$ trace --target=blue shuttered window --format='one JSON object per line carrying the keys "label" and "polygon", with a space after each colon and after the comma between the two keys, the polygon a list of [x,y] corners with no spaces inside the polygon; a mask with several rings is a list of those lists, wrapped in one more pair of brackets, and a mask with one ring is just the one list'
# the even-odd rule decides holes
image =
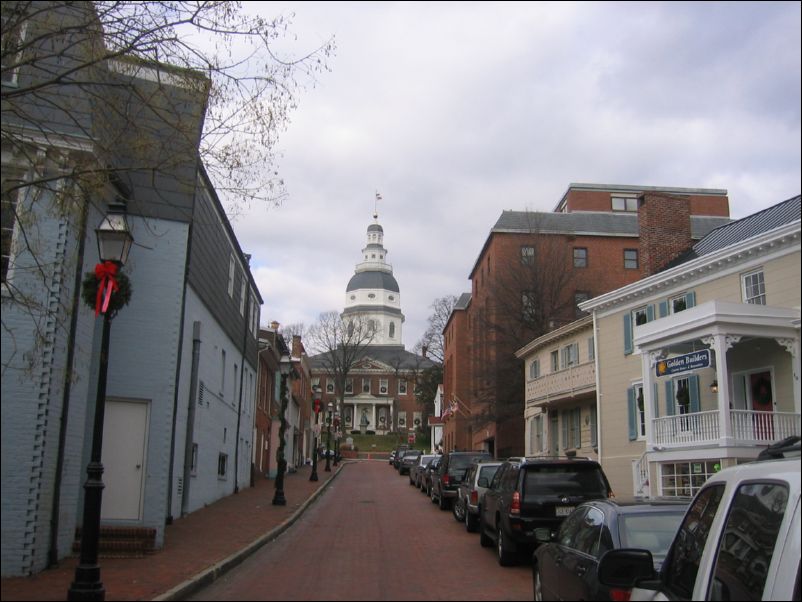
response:
{"label": "blue shuttered window", "polygon": [[628,415],[629,439],[631,441],[636,440],[638,435],[638,413],[636,395],[636,390],[633,386],[627,389]]}
{"label": "blue shuttered window", "polygon": [[675,415],[675,407],[674,390],[674,386],[673,381],[670,380],[665,382],[665,386],[666,400],[665,404],[666,412],[666,416],[671,416]]}

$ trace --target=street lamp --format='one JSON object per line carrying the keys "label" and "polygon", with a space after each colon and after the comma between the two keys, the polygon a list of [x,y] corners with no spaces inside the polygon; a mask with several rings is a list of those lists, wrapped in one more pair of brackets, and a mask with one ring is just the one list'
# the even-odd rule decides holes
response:
{"label": "street lamp", "polygon": [[280,370],[281,376],[280,387],[281,407],[279,437],[279,446],[277,452],[277,473],[275,485],[275,493],[272,502],[273,505],[286,505],[286,499],[284,493],[284,478],[286,471],[287,463],[284,453],[286,443],[285,434],[287,426],[286,413],[288,402],[288,392],[287,379],[291,372],[292,368],[291,359],[289,355],[282,355],[280,362]]}
{"label": "street lamp", "polygon": [[124,214],[110,214],[105,217],[96,231],[100,263],[96,265],[94,273],[86,276],[83,285],[83,298],[91,307],[93,299],[96,315],[103,312],[103,322],[90,461],[87,467],[87,479],[84,485],[84,500],[80,560],[75,570],[75,577],[68,591],[68,600],[105,600],[105,589],[101,580],[98,559],[102,495],[104,485],[102,480],[103,466],[101,461],[111,320],[119,309],[125,305],[130,297],[130,288],[126,277],[118,273],[127,260],[133,240]]}
{"label": "street lamp", "polygon": [[339,465],[340,455],[340,440],[341,436],[340,425],[340,416],[339,411],[334,411],[334,428],[335,444],[334,453],[334,465],[335,467]]}
{"label": "street lamp", "polygon": [[321,401],[321,388],[317,385],[314,389],[314,424],[312,429],[314,434],[312,460],[312,472],[309,480],[315,482],[319,480],[317,472],[318,441],[318,437],[320,433],[319,416]]}
{"label": "street lamp", "polygon": [[331,431],[332,413],[333,405],[330,401],[327,405],[328,412],[326,420],[327,430],[327,440],[326,459],[325,472],[331,472],[330,462],[331,442]]}

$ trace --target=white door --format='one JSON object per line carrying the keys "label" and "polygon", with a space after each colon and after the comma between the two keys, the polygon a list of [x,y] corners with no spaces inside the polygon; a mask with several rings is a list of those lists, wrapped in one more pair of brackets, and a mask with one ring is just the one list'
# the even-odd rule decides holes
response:
{"label": "white door", "polygon": [[105,487],[103,491],[101,518],[105,520],[140,520],[142,516],[143,491],[145,468],[148,413],[149,404],[145,402],[115,401],[107,401],[105,410],[102,459],[104,467],[103,480]]}

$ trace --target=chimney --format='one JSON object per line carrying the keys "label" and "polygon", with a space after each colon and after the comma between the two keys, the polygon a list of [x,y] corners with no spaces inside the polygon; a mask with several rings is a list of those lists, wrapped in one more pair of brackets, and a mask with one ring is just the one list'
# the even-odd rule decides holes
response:
{"label": "chimney", "polygon": [[302,339],[301,335],[292,335],[292,357],[301,357],[304,351],[301,338]]}
{"label": "chimney", "polygon": [[671,261],[692,246],[690,211],[690,203],[687,197],[675,196],[664,193],[648,192],[638,197],[639,249],[639,259],[641,271],[644,277],[657,273]]}
{"label": "chimney", "polygon": [[423,358],[427,358],[428,346],[426,345],[422,345],[421,349],[421,353],[423,357]]}

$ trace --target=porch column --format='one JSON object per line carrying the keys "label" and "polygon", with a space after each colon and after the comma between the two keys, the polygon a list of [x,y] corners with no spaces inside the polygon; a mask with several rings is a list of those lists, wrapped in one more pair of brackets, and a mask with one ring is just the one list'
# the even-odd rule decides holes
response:
{"label": "porch column", "polygon": [[729,446],[734,443],[732,429],[730,407],[731,393],[730,389],[729,372],[727,362],[727,350],[741,338],[739,337],[729,337],[723,334],[717,334],[702,338],[703,343],[713,348],[716,364],[716,378],[718,386],[718,391],[717,395],[719,415],[719,446]]}
{"label": "porch column", "polygon": [[377,421],[377,412],[376,403],[374,402],[372,406],[373,411],[372,424],[373,426],[372,428],[375,432],[378,428]]}
{"label": "porch column", "polygon": [[352,419],[351,430],[355,430],[359,429],[359,423],[358,421],[360,417],[358,416],[357,412],[358,408],[358,404],[354,402],[353,407]]}
{"label": "porch column", "polygon": [[798,414],[802,412],[802,408],[800,388],[800,341],[798,337],[796,338],[778,338],[777,342],[786,349],[791,356],[792,375],[794,400],[794,412]]}
{"label": "porch column", "polygon": [[[654,447],[654,431],[653,420],[658,417],[655,413],[655,409],[653,397],[655,375],[654,370],[657,363],[663,356],[661,351],[644,352],[641,353],[643,390],[644,406],[646,446],[646,451],[651,451]],[[636,411],[636,425],[638,419]]]}

